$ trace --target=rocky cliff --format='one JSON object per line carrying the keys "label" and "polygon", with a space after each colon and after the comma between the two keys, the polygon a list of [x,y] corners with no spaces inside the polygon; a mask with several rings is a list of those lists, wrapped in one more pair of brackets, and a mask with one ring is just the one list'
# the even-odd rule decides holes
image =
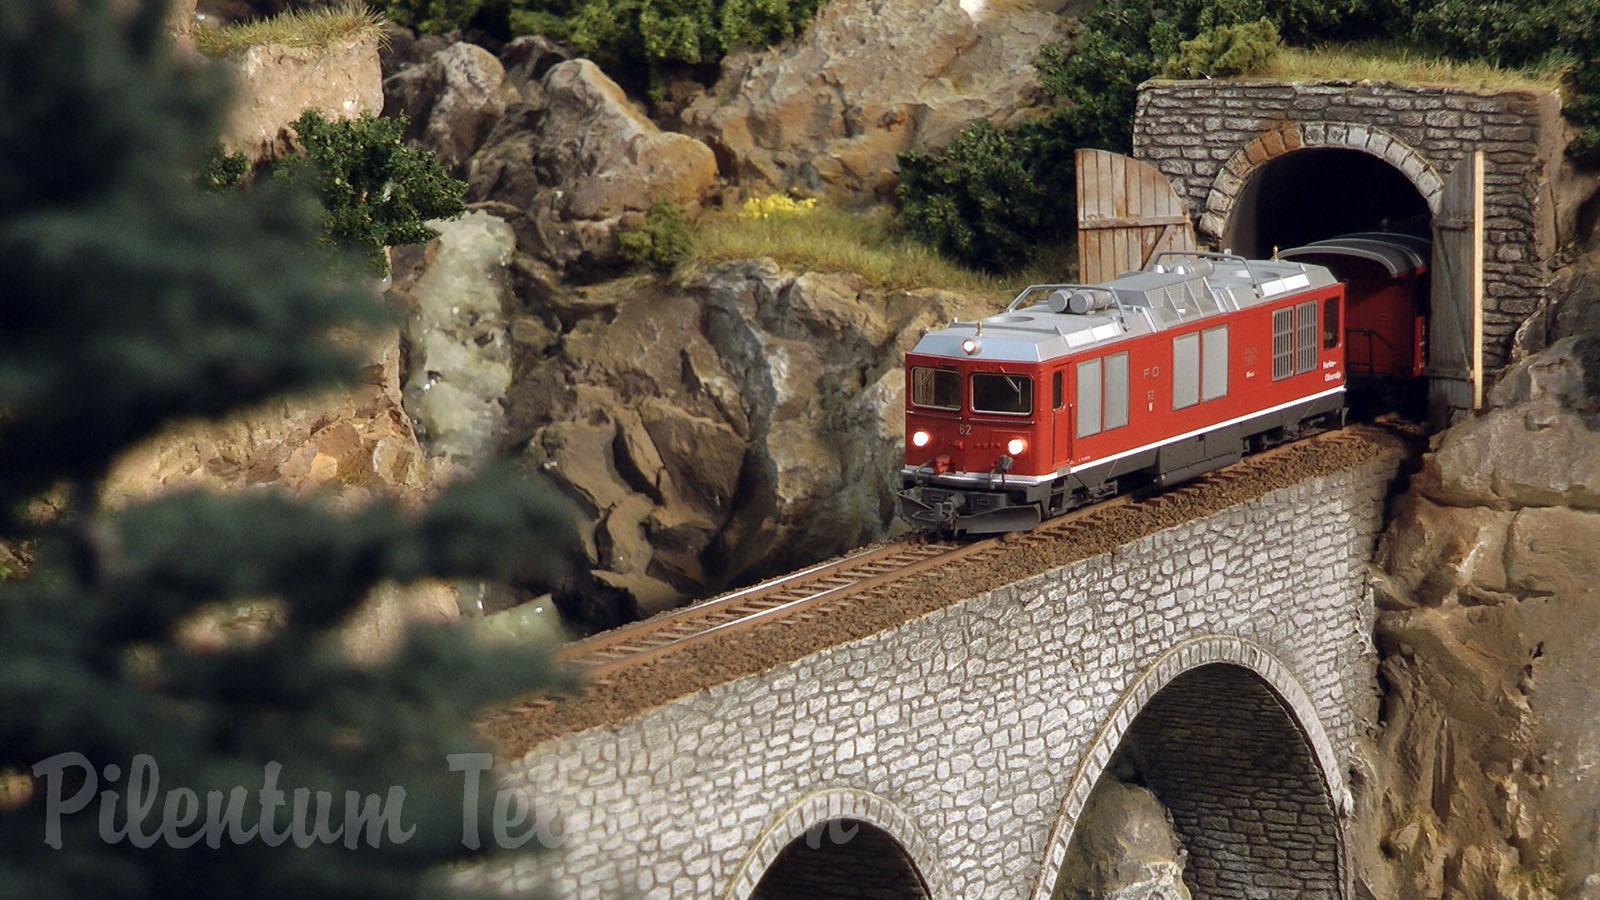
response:
{"label": "rocky cliff", "polygon": [[[850,275],[785,273],[768,260],[729,264],[678,281],[638,276],[579,287],[563,282],[538,260],[512,248],[512,227],[481,209],[444,229],[433,245],[397,256],[395,291],[419,312],[412,322],[410,407],[435,455],[465,444],[486,448],[489,456],[513,451],[576,500],[588,517],[588,562],[599,582],[626,596],[621,610],[597,616],[651,611],[750,577],[782,572],[855,547],[885,532],[903,439],[901,354],[931,325],[992,308],[994,301],[939,292],[888,292],[865,287]],[[461,285],[503,285],[487,307]]]}
{"label": "rocky cliff", "polygon": [[1543,329],[1524,349],[1558,338],[1509,369],[1488,396],[1488,411],[1437,436],[1378,550],[1374,580],[1380,611],[1376,634],[1386,695],[1381,730],[1360,781],[1369,788],[1355,833],[1371,835],[1373,843],[1357,850],[1360,879],[1375,898],[1600,898],[1600,701],[1593,692],[1594,660],[1600,657],[1600,336],[1585,325],[1600,298],[1590,265],[1566,273]]}

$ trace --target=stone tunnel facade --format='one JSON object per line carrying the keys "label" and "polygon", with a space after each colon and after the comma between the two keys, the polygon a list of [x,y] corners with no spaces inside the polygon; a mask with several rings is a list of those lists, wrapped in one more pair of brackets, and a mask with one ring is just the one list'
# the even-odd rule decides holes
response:
{"label": "stone tunnel facade", "polygon": [[1484,222],[1485,364],[1492,367],[1505,363],[1514,331],[1544,297],[1558,238],[1552,186],[1562,159],[1563,127],[1557,95],[1522,91],[1485,94],[1453,89],[1370,82],[1294,82],[1215,81],[1149,82],[1140,88],[1134,125],[1133,155],[1153,163],[1172,183],[1205,236],[1220,242],[1245,186],[1262,166],[1301,149],[1347,149],[1370,155],[1400,171],[1438,216],[1445,179],[1457,164],[1476,150],[1485,155]]}
{"label": "stone tunnel facade", "polygon": [[[1197,898],[1346,897],[1350,878],[1344,862],[1345,774],[1355,742],[1372,724],[1377,705],[1365,573],[1398,460],[1390,456],[1313,479],[909,621],[901,626],[678,699],[632,719],[549,740],[510,767],[508,783],[562,823],[558,849],[496,870],[490,878],[514,896],[543,887],[559,898],[784,898],[783,872],[795,872],[808,893],[831,870],[852,881],[852,896],[1050,900],[1088,793],[1115,758],[1146,755],[1151,789],[1168,805],[1191,859],[1186,877]],[[842,847],[835,863],[794,867],[786,849]],[[876,859],[877,882],[852,869]]]}

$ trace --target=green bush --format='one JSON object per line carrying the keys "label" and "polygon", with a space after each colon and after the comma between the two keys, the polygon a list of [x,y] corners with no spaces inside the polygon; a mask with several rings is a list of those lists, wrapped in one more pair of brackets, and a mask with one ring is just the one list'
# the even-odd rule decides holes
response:
{"label": "green bush", "polygon": [[668,270],[688,257],[693,248],[692,240],[680,209],[668,201],[658,199],[647,213],[642,227],[622,232],[619,236],[623,257],[630,263]]}
{"label": "green bush", "polygon": [[464,27],[482,5],[482,0],[373,0],[373,4],[388,18],[398,24],[422,33],[440,33]]}
{"label": "green bush", "polygon": [[309,177],[325,207],[324,240],[335,245],[353,248],[365,254],[376,273],[388,271],[384,247],[429,241],[438,234],[423,223],[429,219],[454,217],[464,211],[462,200],[466,185],[449,176],[431,152],[406,146],[402,141],[405,120],[364,114],[359,119],[328,121],[315,111],[308,111],[293,125],[306,154],[286,167],[291,173]]}
{"label": "green bush", "polygon": [[1169,78],[1190,79],[1244,75],[1261,71],[1283,46],[1277,27],[1270,21],[1263,18],[1254,23],[1234,26],[1221,26],[1204,31],[1192,39],[1180,42],[1178,52],[1167,59],[1162,69],[1162,75]]}
{"label": "green bush", "polygon": [[406,146],[401,139],[406,123],[404,117],[376,117],[366,113],[354,120],[328,120],[316,111],[307,111],[293,125],[304,155],[265,164],[262,171],[253,171],[246,156],[215,149],[201,172],[200,183],[214,190],[246,187],[259,177],[307,183],[322,203],[323,243],[362,253],[375,275],[387,274],[386,247],[428,241],[438,234],[424,223],[428,219],[452,218],[463,212],[465,184],[449,176],[431,151]]}
{"label": "green bush", "polygon": [[968,265],[993,271],[1015,268],[1026,261],[1043,225],[1051,218],[1048,206],[1052,201],[1042,186],[1036,166],[1039,155],[1032,150],[1029,134],[1010,135],[983,121],[965,128],[948,146],[936,151],[914,151],[900,156],[899,194],[908,231],[915,238]]}

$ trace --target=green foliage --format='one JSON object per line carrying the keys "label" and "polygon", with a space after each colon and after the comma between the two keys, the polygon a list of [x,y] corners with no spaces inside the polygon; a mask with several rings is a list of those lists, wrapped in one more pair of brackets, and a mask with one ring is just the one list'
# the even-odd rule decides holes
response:
{"label": "green foliage", "polygon": [[201,174],[201,183],[210,190],[221,191],[240,187],[247,182],[252,169],[249,157],[242,153],[228,153],[219,145],[208,159]]}
{"label": "green foliage", "polygon": [[669,201],[658,199],[647,213],[642,227],[622,232],[619,236],[623,257],[631,263],[668,270],[688,257],[693,249],[692,239],[680,209]]}
{"label": "green foliage", "polygon": [[1202,32],[1193,39],[1180,42],[1178,52],[1166,60],[1161,73],[1164,77],[1186,79],[1236,76],[1259,72],[1283,46],[1277,27],[1270,21],[1264,18],[1248,24],[1219,26]]}
{"label": "green foliage", "polygon": [[373,4],[388,18],[398,24],[422,33],[435,34],[463,28],[482,5],[482,0],[376,0]]}
{"label": "green foliage", "polygon": [[293,124],[304,155],[266,165],[264,173],[253,173],[246,156],[215,151],[202,170],[201,183],[215,190],[247,186],[257,174],[280,180],[305,182],[322,202],[322,241],[331,245],[355,250],[365,255],[370,270],[379,277],[388,271],[385,247],[429,241],[438,233],[424,224],[427,219],[452,218],[464,211],[464,184],[448,175],[431,151],[407,146],[402,141],[405,125],[404,117],[375,117],[368,113],[355,120],[327,120],[317,111],[307,111]]}
{"label": "green foliage", "polygon": [[1026,138],[1006,134],[986,122],[979,122],[963,130],[952,143],[937,151],[915,151],[901,155],[899,193],[909,234],[963,263],[992,271],[1013,268],[1028,259],[1030,247],[1048,217],[1047,206],[1051,201],[1039,182]]}
{"label": "green foliage", "polygon": [[623,73],[653,72],[666,63],[702,64],[715,63],[733,49],[765,47],[798,34],[811,20],[822,0],[510,0],[509,23],[512,33],[542,33],[571,43],[581,52]]}
{"label": "green foliage", "polygon": [[[476,710],[551,682],[541,652],[505,646],[488,658],[452,629],[416,630],[397,657],[365,668],[334,651],[334,632],[376,583],[428,576],[534,576],[571,535],[550,496],[501,475],[462,481],[421,512],[381,505],[343,514],[262,491],[223,497],[189,493],[111,511],[100,503],[106,471],[131,445],[176,422],[230,413],[281,393],[325,387],[358,373],[361,362],[325,338],[332,330],[388,321],[369,288],[338,276],[332,248],[320,247],[317,202],[302,189],[276,178],[224,197],[195,183],[219,124],[221,82],[168,61],[164,2],[5,0],[0,15],[0,285],[0,537],[31,543],[28,576],[0,583],[0,772],[24,771],[57,753],[79,753],[99,774],[148,753],[160,768],[154,807],[139,829],[148,834],[171,814],[173,789],[241,794],[241,823],[289,824],[289,807],[270,812],[260,792],[268,763],[280,764],[279,787],[330,792],[337,826],[350,792],[377,797],[402,787],[408,840],[310,846],[224,839],[217,848],[102,839],[102,822],[123,826],[138,818],[127,783],[103,773],[95,802],[61,818],[61,850],[45,849],[48,783],[38,783],[32,801],[0,808],[0,895],[7,897],[407,897],[448,892],[431,876],[477,856],[464,848],[462,775],[449,770],[445,754],[482,748],[467,720]],[[179,636],[181,626],[216,605],[261,599],[282,606],[282,624],[254,642],[198,652]],[[43,523],[22,513],[26,502],[59,485],[60,514]],[[475,816],[482,835],[491,836],[492,796]]]}
{"label": "green foliage", "polygon": [[424,242],[438,234],[423,223],[428,219],[452,218],[463,212],[464,184],[448,175],[432,153],[403,144],[404,119],[363,114],[359,119],[329,122],[315,111],[308,111],[293,125],[306,155],[288,164],[289,174],[310,177],[325,208],[324,239],[336,245],[356,248],[365,254],[373,270],[381,275],[387,271],[385,246]]}

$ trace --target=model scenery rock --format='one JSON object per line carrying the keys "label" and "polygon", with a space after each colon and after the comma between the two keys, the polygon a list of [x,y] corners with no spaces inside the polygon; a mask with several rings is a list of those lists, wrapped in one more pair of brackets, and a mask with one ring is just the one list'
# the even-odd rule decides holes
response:
{"label": "model scenery rock", "polygon": [[1593,842],[1593,810],[1600,806],[1600,708],[1592,689],[1593,660],[1600,654],[1600,404],[1600,337],[1567,337],[1508,369],[1489,395],[1490,410],[1443,433],[1399,505],[1378,552],[1378,639],[1387,694],[1372,776],[1383,796],[1371,798],[1370,817],[1352,827],[1378,836],[1377,853],[1358,854],[1358,867],[1376,897],[1504,897],[1532,900],[1590,896],[1600,885],[1600,851]]}

